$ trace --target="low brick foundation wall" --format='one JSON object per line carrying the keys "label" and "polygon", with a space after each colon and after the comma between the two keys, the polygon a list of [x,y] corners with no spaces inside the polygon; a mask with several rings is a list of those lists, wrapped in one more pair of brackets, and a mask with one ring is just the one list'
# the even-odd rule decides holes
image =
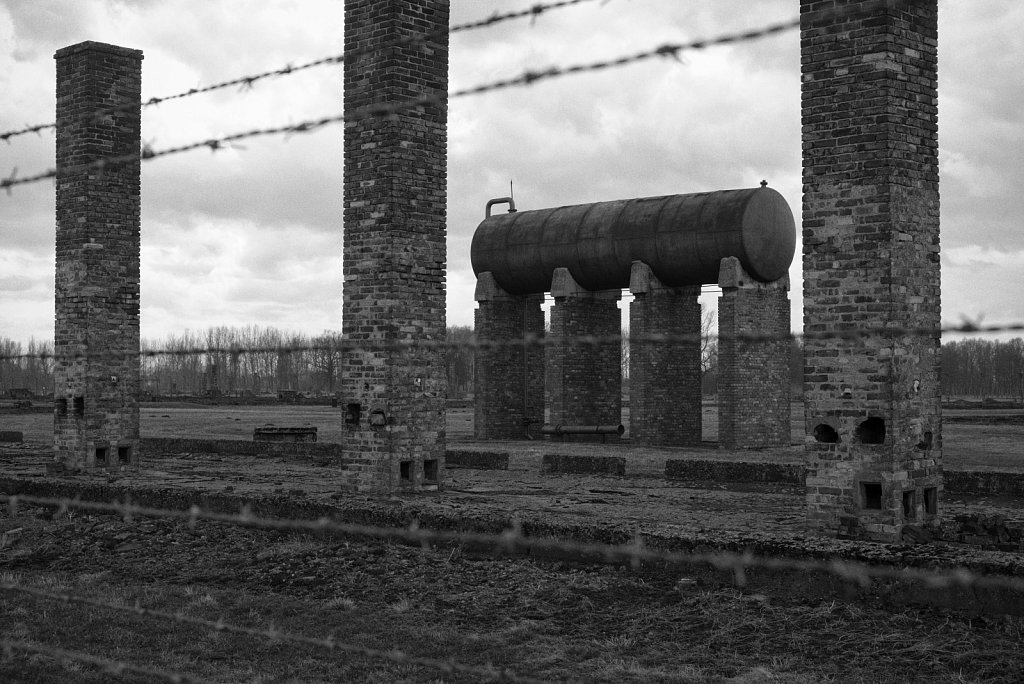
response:
{"label": "low brick foundation wall", "polygon": [[312,426],[294,427],[287,427],[266,426],[254,428],[253,441],[284,442],[317,442],[317,428]]}
{"label": "low brick foundation wall", "polygon": [[464,451],[457,451],[447,450],[445,459],[446,467],[456,467],[491,470],[509,470],[509,454],[498,452]]}
{"label": "low brick foundation wall", "polygon": [[[670,480],[740,482],[770,482],[800,484],[805,482],[806,467],[802,464],[757,462],[743,462],[679,459],[665,460],[665,478]],[[1024,496],[1024,473],[1008,472],[948,470],[944,471],[944,490],[950,493],[967,494]]]}
{"label": "low brick foundation wall", "polygon": [[23,432],[19,431],[0,431],[0,443],[22,442],[24,441]]}
{"label": "low brick foundation wall", "polygon": [[625,475],[625,457],[580,456],[561,454],[544,454],[542,461],[541,472],[561,473]]}

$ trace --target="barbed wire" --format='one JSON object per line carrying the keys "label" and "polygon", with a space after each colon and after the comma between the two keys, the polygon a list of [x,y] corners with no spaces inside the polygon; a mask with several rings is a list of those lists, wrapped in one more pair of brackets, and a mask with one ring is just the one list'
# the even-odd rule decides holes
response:
{"label": "barbed wire", "polygon": [[712,333],[661,333],[558,336],[547,332],[543,335],[526,335],[515,338],[495,339],[437,340],[412,338],[371,340],[338,339],[328,344],[214,345],[156,349],[124,350],[91,350],[60,353],[47,351],[37,352],[0,353],[0,361],[39,360],[43,361],[101,359],[138,357],[142,358],[198,356],[202,355],[239,356],[274,353],[287,355],[320,352],[337,353],[360,352],[467,349],[482,350],[497,350],[522,347],[575,346],[597,346],[635,342],[649,344],[698,344],[704,341],[732,341],[746,343],[770,343],[815,340],[841,340],[854,342],[873,337],[928,337],[951,333],[976,335],[1006,332],[1024,332],[1024,323],[992,325],[965,322],[960,324],[933,327],[873,326],[846,330],[764,333],[760,332]]}
{"label": "barbed wire", "polygon": [[[251,130],[158,150],[144,145],[140,153],[107,157],[92,162],[62,167],[59,173],[66,174],[94,171],[100,173],[109,166],[159,158],[205,148],[215,152],[243,140],[273,135],[304,134],[334,124],[355,122],[371,118],[391,117],[407,111],[429,106],[444,107],[449,99],[478,95],[518,87],[527,87],[546,80],[617,68],[656,58],[673,58],[678,61],[681,52],[760,39],[800,27],[800,19],[796,18],[755,29],[725,34],[715,37],[679,43],[664,43],[653,48],[614,58],[562,67],[556,66],[541,70],[527,70],[516,76],[442,94],[429,95],[392,104],[379,104],[360,108],[348,114],[344,113],[306,120],[298,123]],[[0,188],[9,191],[12,187],[57,177],[59,170],[53,168],[35,175],[18,177],[15,168],[8,177],[0,180]],[[887,0],[880,0],[869,5],[835,8],[830,12],[838,18],[870,14],[875,8],[887,6]]]}
{"label": "barbed wire", "polygon": [[386,660],[396,664],[420,666],[440,671],[450,675],[459,674],[470,675],[490,681],[534,683],[542,680],[519,676],[508,670],[491,666],[481,667],[465,664],[449,659],[444,660],[412,655],[397,649],[382,650],[336,640],[332,637],[317,638],[275,629],[261,629],[237,625],[221,620],[214,621],[187,615],[181,612],[170,612],[144,607],[137,604],[133,606],[121,605],[86,597],[59,593],[28,587],[7,581],[0,581],[0,590],[16,592],[59,602],[111,610],[134,615],[154,617],[186,625],[207,628],[211,630],[323,648],[329,651]]}
{"label": "barbed wire", "polygon": [[47,645],[34,644],[23,641],[11,640],[0,637],[0,651],[4,652],[7,657],[11,657],[14,651],[20,651],[50,656],[58,660],[72,660],[99,667],[114,675],[120,675],[126,673],[134,673],[176,684],[208,684],[210,680],[203,679],[181,673],[169,671],[101,657],[77,651],[73,651]]}
{"label": "barbed wire", "polygon": [[[558,2],[532,4],[529,8],[503,12],[497,11],[487,18],[459,24],[436,31],[402,37],[383,44],[348,50],[341,53],[297,65],[287,65],[275,69],[239,77],[161,97],[153,97],[141,103],[143,108],[157,105],[166,102],[237,86],[245,90],[251,89],[258,81],[273,77],[288,76],[321,66],[339,64],[367,54],[396,47],[410,47],[419,46],[450,34],[491,27],[506,21],[528,17],[534,20],[546,12],[586,3],[599,1],[603,4],[610,0],[562,0]],[[10,130],[0,133],[0,141],[9,142],[11,138],[56,128],[55,121],[43,124],[27,125],[20,129]],[[96,118],[124,111],[129,111],[139,106],[137,102],[116,107],[108,107],[96,110]]]}
{"label": "barbed wire", "polygon": [[708,565],[718,570],[731,571],[736,585],[746,586],[746,570],[761,569],[772,571],[822,572],[867,587],[874,579],[910,580],[931,589],[970,588],[997,589],[1024,593],[1024,578],[981,574],[962,567],[951,570],[867,564],[863,562],[834,558],[828,560],[791,558],[779,556],[760,556],[748,551],[741,553],[724,551],[706,552],[665,551],[646,546],[638,530],[630,544],[612,544],[523,535],[521,522],[499,534],[422,529],[416,520],[407,527],[391,528],[353,523],[340,523],[327,518],[308,520],[257,517],[245,506],[239,514],[218,513],[193,506],[187,510],[162,509],[117,501],[107,502],[86,501],[79,499],[0,494],[0,503],[6,503],[13,516],[21,504],[56,508],[58,516],[75,509],[118,515],[129,521],[136,516],[183,520],[194,526],[200,520],[229,524],[252,529],[367,538],[385,541],[400,541],[424,546],[454,544],[493,549],[495,554],[572,553],[580,560],[628,563],[635,569],[643,562],[654,562],[672,565]]}

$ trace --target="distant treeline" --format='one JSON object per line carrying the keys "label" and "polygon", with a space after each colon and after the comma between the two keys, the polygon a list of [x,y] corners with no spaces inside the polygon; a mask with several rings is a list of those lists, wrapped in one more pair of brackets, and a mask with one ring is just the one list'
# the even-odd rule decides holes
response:
{"label": "distant treeline", "polygon": [[[201,332],[188,332],[161,340],[143,340],[143,351],[161,350],[173,353],[142,357],[142,392],[154,396],[219,394],[229,396],[256,395],[292,391],[324,396],[340,391],[341,333],[331,330],[315,336],[286,332],[272,327],[218,327]],[[1009,397],[1024,401],[1024,340],[1018,338],[1007,341],[972,339],[948,342],[942,346],[942,381],[944,396]],[[43,397],[52,393],[54,363],[52,358],[39,358],[53,353],[53,342],[31,340],[28,345],[0,336],[0,397],[27,393]],[[472,393],[474,354],[471,326],[454,326],[447,329],[447,341],[452,343],[445,351],[450,398],[464,398]],[[706,335],[709,325],[705,321],[702,353],[703,392],[715,394],[718,372],[716,340]],[[798,339],[791,346],[791,380],[796,389],[802,384],[802,350]],[[622,373],[628,384],[629,370],[628,343],[623,343]],[[223,352],[187,353],[192,349],[227,349]],[[247,353],[231,353],[231,349],[266,349]],[[26,358],[7,358],[22,355]]]}
{"label": "distant treeline", "polygon": [[[141,357],[141,391],[151,396],[219,394],[229,396],[275,394],[284,390],[315,394],[333,394],[340,389],[341,333],[334,330],[311,336],[261,326],[231,327],[221,326],[198,332],[189,331],[160,340],[142,340],[142,352],[157,350],[170,353]],[[53,358],[37,358],[54,352],[52,342],[31,340],[28,345],[0,336],[0,396],[15,394],[50,395],[53,390]],[[446,352],[451,397],[463,397],[472,391],[473,357],[472,348],[452,346]],[[448,341],[470,342],[473,330],[467,326],[456,326],[447,330]],[[231,352],[232,348],[266,350],[244,353]],[[222,349],[228,351],[188,353],[198,349]],[[28,358],[9,359],[23,354]]]}
{"label": "distant treeline", "polygon": [[973,338],[942,344],[942,394],[949,396],[1009,397],[1024,401],[1024,339],[1018,338],[1007,341],[995,341]]}

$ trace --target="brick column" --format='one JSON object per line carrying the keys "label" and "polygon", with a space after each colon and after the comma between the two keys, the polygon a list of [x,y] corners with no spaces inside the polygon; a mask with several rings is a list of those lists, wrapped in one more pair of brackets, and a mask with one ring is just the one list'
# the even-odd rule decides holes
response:
{"label": "brick column", "polygon": [[[758,281],[745,271],[736,257],[729,257],[720,262],[719,284],[723,291],[719,300],[718,315],[719,340],[718,357],[719,446],[723,448],[752,448],[786,446],[790,445],[790,323],[789,276],[767,283]],[[775,339],[765,340],[741,339],[751,335],[762,335]]]}
{"label": "brick column", "polygon": [[[839,20],[830,16],[833,9],[858,10],[876,3],[802,1],[803,238],[806,441],[811,469],[806,483],[810,529],[833,535],[899,542],[906,527],[938,524],[938,498],[942,483],[939,360],[940,292],[937,136],[937,0],[909,0]],[[864,335],[866,329],[891,329]],[[858,333],[847,339],[832,334]]]}
{"label": "brick column", "polygon": [[541,341],[544,336],[543,294],[511,295],[498,286],[490,272],[479,274],[476,288],[475,335],[479,343],[474,360],[474,434],[476,439],[522,439],[528,436],[539,436],[544,419],[544,347],[529,340]]}
{"label": "brick column", "polygon": [[56,221],[55,348],[56,353],[54,438],[56,459],[71,469],[137,464],[139,457],[139,433],[140,177],[139,160],[106,164],[102,170],[75,168],[106,158],[140,153],[141,51],[93,42],[85,42],[60,49],[55,54],[57,78],[56,109]]}
{"label": "brick column", "polygon": [[[617,304],[621,294],[619,290],[589,291],[580,287],[565,267],[554,270],[551,293],[555,300],[551,313],[549,340],[546,358],[550,392],[548,398],[549,415],[548,422],[553,425],[618,425],[621,421],[621,340],[613,338],[621,334],[621,316]],[[575,441],[603,441],[603,436],[573,435]],[[604,341],[581,339],[586,337],[604,338]],[[611,435],[606,440],[618,440],[617,436]]]}
{"label": "brick column", "polygon": [[[342,364],[342,400],[345,424],[342,443],[352,463],[342,484],[364,491],[386,493],[401,489],[436,489],[442,485],[445,447],[445,404],[447,385],[442,347],[445,338],[446,184],[447,0],[345,0],[345,50],[373,48],[371,52],[345,62],[345,115],[357,115],[367,107],[398,103],[423,96],[440,96],[441,103],[400,111],[390,116],[364,118],[346,123],[344,161],[344,269],[343,332],[349,345]],[[391,45],[397,38],[442,31],[442,36],[425,44]],[[397,345],[405,341],[429,344],[406,348]]]}
{"label": "brick column", "polygon": [[[630,306],[630,379],[629,386],[630,408],[629,433],[632,443],[662,445],[700,445],[702,437],[702,420],[700,359],[701,311],[698,300],[700,286],[673,288],[664,286],[644,262],[636,261],[632,266],[630,286],[634,299]],[[643,338],[651,335],[667,335],[667,342],[652,342]]]}

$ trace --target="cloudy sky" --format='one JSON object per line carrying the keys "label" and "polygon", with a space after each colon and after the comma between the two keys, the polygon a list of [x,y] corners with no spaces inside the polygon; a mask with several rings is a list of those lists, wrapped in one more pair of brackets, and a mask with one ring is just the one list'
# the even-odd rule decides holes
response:
{"label": "cloudy sky", "polygon": [[[520,209],[758,185],[763,178],[782,193],[800,217],[799,39],[792,31],[763,40],[704,51],[482,95],[451,100],[449,121],[448,324],[471,325],[474,305],[469,245],[488,198],[506,195],[512,179]],[[217,325],[270,325],[313,334],[340,327],[342,275],[342,127],[331,126],[311,134],[253,139],[216,154],[203,150],[145,162],[142,171],[142,336],[150,338]],[[1012,186],[1024,178],[1024,69],[1024,4],[1016,0],[940,0],[940,143],[944,321],[955,323],[966,317],[992,324],[1024,321],[1024,194]],[[90,39],[143,50],[143,100],[338,53],[343,49],[343,1],[335,0],[0,0],[0,131],[54,118],[54,50]],[[535,69],[608,58],[672,42],[695,40],[795,17],[797,0],[607,0],[451,36],[450,87],[455,90]],[[258,83],[249,93],[229,89],[144,109],[143,139],[157,149],[255,128],[292,123],[342,112],[341,67],[323,67]],[[50,339],[53,332],[54,190],[50,181],[15,188],[0,200],[0,337]],[[0,174],[27,175],[53,166],[54,136],[46,132],[0,144]],[[532,4],[529,0],[452,0],[452,24]],[[800,256],[791,268],[795,330],[800,327]]]}

